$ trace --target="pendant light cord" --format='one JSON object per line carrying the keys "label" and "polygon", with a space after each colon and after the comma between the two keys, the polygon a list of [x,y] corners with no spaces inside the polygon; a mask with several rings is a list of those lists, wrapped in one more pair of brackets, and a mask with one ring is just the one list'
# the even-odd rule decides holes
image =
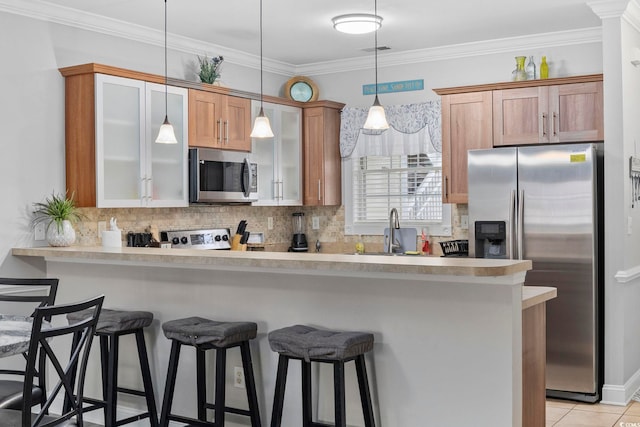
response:
{"label": "pendant light cord", "polygon": [[[378,54],[378,50],[377,46],[378,44],[377,37],[377,33],[378,29],[377,28],[374,32],[374,36],[375,44],[374,42],[375,72],[375,94],[376,100],[377,102],[378,94],[378,60],[377,58]],[[377,0],[374,0],[374,14],[376,17],[378,16],[377,11]]]}
{"label": "pendant light cord", "polygon": [[165,85],[165,113],[167,119],[168,117],[168,91],[167,84],[168,86],[167,61],[167,0],[165,0],[164,27],[164,51]]}
{"label": "pendant light cord", "polygon": [[261,109],[261,113],[263,110],[263,4],[262,0],[260,0],[260,93]]}

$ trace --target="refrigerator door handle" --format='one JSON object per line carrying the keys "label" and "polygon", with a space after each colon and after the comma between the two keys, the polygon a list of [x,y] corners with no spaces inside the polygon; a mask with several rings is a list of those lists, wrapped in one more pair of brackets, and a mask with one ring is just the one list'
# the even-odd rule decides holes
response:
{"label": "refrigerator door handle", "polygon": [[516,226],[515,210],[516,196],[516,190],[512,190],[511,192],[509,208],[509,238],[508,242],[509,246],[509,259],[512,260],[514,259],[514,246],[516,242],[515,236]]}
{"label": "refrigerator door handle", "polygon": [[518,219],[517,224],[518,232],[517,236],[518,248],[518,259],[521,260],[523,259],[523,251],[524,241],[523,243],[524,235],[524,190],[520,190],[518,200]]}

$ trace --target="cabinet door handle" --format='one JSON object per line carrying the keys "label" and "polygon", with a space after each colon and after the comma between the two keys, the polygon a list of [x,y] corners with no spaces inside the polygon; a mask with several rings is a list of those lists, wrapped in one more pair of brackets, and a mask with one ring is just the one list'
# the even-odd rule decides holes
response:
{"label": "cabinet door handle", "polygon": [[284,199],[284,194],[283,181],[279,181],[279,186],[280,184],[279,191],[279,199],[282,200]]}
{"label": "cabinet door handle", "polygon": [[558,119],[558,115],[555,111],[552,116],[552,123],[553,135],[554,137],[558,135],[558,132],[556,128],[557,126]]}
{"label": "cabinet door handle", "polygon": [[217,138],[218,140],[218,144],[221,144],[222,142],[222,120],[220,119],[217,120],[218,134]]}
{"label": "cabinet door handle", "polygon": [[321,181],[319,178],[318,183],[318,201],[321,201]]}
{"label": "cabinet door handle", "polygon": [[548,122],[546,113],[543,113],[542,116],[542,136],[545,137],[547,136],[547,122]]}
{"label": "cabinet door handle", "polygon": [[229,141],[229,121],[227,120],[226,119],[224,123],[225,125],[225,134],[224,138],[225,142],[225,145],[228,145]]}
{"label": "cabinet door handle", "polygon": [[448,178],[449,177],[445,176],[445,183],[444,187],[445,191],[445,201],[449,200],[448,199]]}

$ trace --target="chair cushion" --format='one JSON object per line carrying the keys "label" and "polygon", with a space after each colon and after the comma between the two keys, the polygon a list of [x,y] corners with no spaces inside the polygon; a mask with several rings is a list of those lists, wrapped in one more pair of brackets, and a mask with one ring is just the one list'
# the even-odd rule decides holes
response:
{"label": "chair cushion", "polygon": [[[0,380],[0,409],[21,409],[23,394],[23,381],[7,380]],[[33,399],[32,400],[34,406],[40,403],[43,397],[42,389],[34,385],[32,392]]]}
{"label": "chair cushion", "polygon": [[255,338],[257,334],[257,324],[253,322],[230,322],[218,321],[197,317],[190,317],[166,322],[161,325],[165,336],[169,339],[175,340],[188,345],[196,346],[206,344],[212,345],[218,347],[225,347]]}
{"label": "chair cushion", "polygon": [[[96,333],[106,333],[119,332],[138,329],[146,327],[152,323],[153,317],[153,313],[145,311],[130,311],[106,309],[102,309],[100,313],[98,323],[96,329]],[[91,309],[78,312],[67,315],[67,320],[71,323],[77,322],[88,318],[92,313]]]}
{"label": "chair cushion", "polygon": [[308,361],[312,359],[332,361],[344,360],[367,352],[373,349],[374,336],[370,333],[351,331],[343,331],[321,330],[308,326],[296,325],[272,331],[268,335],[269,343],[272,350],[286,356],[300,358]]}

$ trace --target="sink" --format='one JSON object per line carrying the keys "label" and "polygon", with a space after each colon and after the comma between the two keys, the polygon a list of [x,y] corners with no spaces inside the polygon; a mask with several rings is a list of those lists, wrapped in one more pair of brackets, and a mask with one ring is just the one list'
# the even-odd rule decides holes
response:
{"label": "sink", "polygon": [[[403,253],[397,253],[377,252],[365,252],[365,253],[361,255],[368,255],[385,256],[405,256],[405,254]],[[360,255],[360,254],[355,253],[355,255]]]}

